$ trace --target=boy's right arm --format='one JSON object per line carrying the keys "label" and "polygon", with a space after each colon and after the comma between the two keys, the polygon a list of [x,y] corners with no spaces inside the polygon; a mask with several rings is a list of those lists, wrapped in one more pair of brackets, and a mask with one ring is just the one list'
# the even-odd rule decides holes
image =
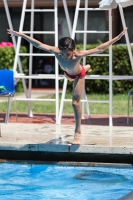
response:
{"label": "boy's right arm", "polygon": [[37,48],[48,51],[52,53],[60,53],[59,49],[57,48],[59,47],[52,46],[45,44],[44,44],[37,40],[27,35],[26,35],[23,33],[8,29],[7,28],[7,33],[11,35],[11,37],[15,36],[19,36],[23,38],[29,42],[30,43]]}

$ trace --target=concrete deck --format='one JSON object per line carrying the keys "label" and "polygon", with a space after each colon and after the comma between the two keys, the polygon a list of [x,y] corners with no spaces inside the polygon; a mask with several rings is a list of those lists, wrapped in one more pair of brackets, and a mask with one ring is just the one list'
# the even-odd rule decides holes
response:
{"label": "concrete deck", "polygon": [[[109,127],[109,117],[106,115],[91,115],[91,119],[86,118],[82,120],[82,128],[81,145],[72,145],[73,138],[74,134],[74,124],[75,124],[73,115],[63,115],[61,125],[55,125],[55,115],[51,114],[34,114],[34,118],[29,118],[27,114],[23,114],[19,113],[17,120],[15,114],[10,114],[9,123],[5,125],[4,121],[5,113],[0,113],[0,159],[34,160],[53,161],[64,161],[93,162],[124,163],[128,163],[133,164],[133,117],[130,116],[130,121],[128,125],[126,123],[126,116],[113,116],[113,127]],[[42,90],[33,92],[34,98],[36,98],[42,94]],[[54,91],[48,91],[51,93]],[[46,90],[46,95],[48,92]]]}
{"label": "concrete deck", "polygon": [[[1,135],[0,140],[0,159],[16,159],[16,153],[19,153],[17,159],[25,159],[46,160],[51,160],[59,161],[63,160],[70,161],[87,161],[94,162],[92,161],[103,162],[110,162],[133,163],[133,127],[123,127],[112,126],[114,127],[104,126],[82,125],[81,145],[72,145],[71,143],[73,139],[74,131],[74,125],[70,124],[71,125],[42,124],[22,123],[10,123],[6,124],[1,122],[0,127],[0,131]],[[26,152],[28,153],[27,157],[23,156]],[[21,151],[21,156],[19,155]],[[52,158],[50,157],[52,153]]]}

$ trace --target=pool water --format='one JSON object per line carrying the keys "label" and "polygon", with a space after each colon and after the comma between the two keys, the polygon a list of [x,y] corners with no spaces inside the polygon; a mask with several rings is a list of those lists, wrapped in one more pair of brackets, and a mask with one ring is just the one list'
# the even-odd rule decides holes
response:
{"label": "pool water", "polygon": [[55,199],[76,200],[116,200],[120,198],[133,190],[133,168],[127,168],[105,167],[83,167],[71,166],[48,164],[33,164],[11,163],[0,163],[0,199],[9,200],[51,200]]}

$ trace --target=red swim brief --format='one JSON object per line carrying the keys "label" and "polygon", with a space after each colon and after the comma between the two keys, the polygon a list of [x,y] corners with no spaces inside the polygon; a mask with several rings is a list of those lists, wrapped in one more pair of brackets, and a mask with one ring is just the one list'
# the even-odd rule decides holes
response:
{"label": "red swim brief", "polygon": [[82,77],[86,76],[86,72],[84,67],[82,65],[82,70],[79,74],[75,75],[72,75],[68,74],[65,70],[64,72],[69,78],[74,79],[77,77],[81,78]]}

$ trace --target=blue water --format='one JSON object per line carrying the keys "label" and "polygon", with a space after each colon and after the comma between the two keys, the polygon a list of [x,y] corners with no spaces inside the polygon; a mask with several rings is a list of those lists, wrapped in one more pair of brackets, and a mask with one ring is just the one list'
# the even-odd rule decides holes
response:
{"label": "blue water", "polygon": [[125,168],[103,167],[80,167],[70,166],[56,165],[38,164],[34,164],[8,163],[0,163],[0,199],[9,200],[54,200],[52,199],[60,200],[58,199],[73,200],[116,200],[125,195],[133,190],[133,168]]}

